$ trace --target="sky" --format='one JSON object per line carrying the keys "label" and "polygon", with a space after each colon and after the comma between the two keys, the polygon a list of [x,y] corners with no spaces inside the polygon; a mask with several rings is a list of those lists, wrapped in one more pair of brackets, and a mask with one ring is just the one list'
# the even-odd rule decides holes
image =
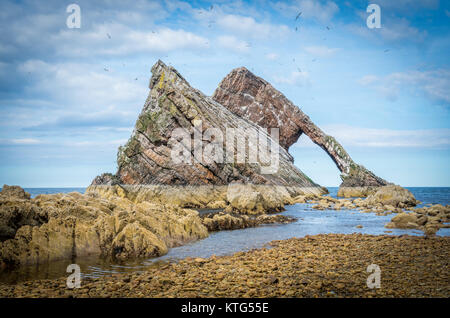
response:
{"label": "sky", "polygon": [[[307,0],[283,1],[116,1],[112,0],[94,1],[2,1],[0,5],[0,177],[0,184],[15,184],[24,187],[86,187],[99,173],[116,171],[116,149],[127,141],[147,96],[151,66],[159,59],[176,68],[191,85],[211,96],[219,83],[233,68],[244,66],[269,82],[303,110],[322,130],[338,139],[353,159],[386,180],[405,186],[450,186],[450,1],[434,0],[317,1]],[[330,158],[304,135],[290,149],[297,166],[317,183],[326,186],[339,186],[339,172]],[[80,6],[81,28],[68,28],[66,21],[70,14],[65,10],[72,2]],[[380,6],[381,28],[369,28],[367,7],[371,2]]]}

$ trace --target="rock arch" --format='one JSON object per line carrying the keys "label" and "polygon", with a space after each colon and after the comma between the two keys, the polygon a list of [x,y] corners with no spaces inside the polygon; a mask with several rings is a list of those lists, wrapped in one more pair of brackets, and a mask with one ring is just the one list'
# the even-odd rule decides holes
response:
{"label": "rock arch", "polygon": [[[340,193],[345,197],[345,188],[359,188],[358,195],[364,195],[368,188],[386,185],[388,182],[373,173],[361,165],[355,163],[339,142],[333,137],[324,133],[319,127],[315,125],[307,115],[265,80],[253,74],[244,67],[233,69],[222,81],[211,98],[226,107],[231,111],[239,116],[255,123],[264,128],[280,127],[280,145],[288,150],[290,146],[296,142],[302,133],[306,134],[311,140],[325,151],[334,162],[341,173],[342,184]],[[348,191],[349,195],[356,193]]]}

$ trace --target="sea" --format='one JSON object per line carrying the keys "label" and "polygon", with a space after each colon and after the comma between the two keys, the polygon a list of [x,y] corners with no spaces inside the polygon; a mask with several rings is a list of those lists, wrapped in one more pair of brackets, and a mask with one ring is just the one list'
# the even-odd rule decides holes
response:
{"label": "sea", "polygon": [[[357,210],[312,210],[312,204],[295,204],[295,205],[286,206],[286,210],[280,214],[297,217],[297,221],[287,224],[274,224],[244,229],[214,232],[204,239],[189,243],[182,246],[171,248],[165,256],[148,259],[118,263],[114,263],[97,257],[52,262],[44,265],[25,266],[12,271],[0,273],[0,282],[13,284],[22,281],[37,279],[50,279],[68,275],[66,271],[68,265],[74,262],[80,266],[82,277],[97,277],[125,272],[139,272],[144,271],[151,266],[160,266],[169,262],[175,262],[180,259],[188,257],[199,257],[204,258],[212,256],[228,255],[241,251],[246,251],[257,248],[268,247],[269,241],[280,240],[309,235],[336,233],[348,234],[357,233],[376,235],[423,235],[422,231],[414,229],[387,229],[383,226],[389,222],[393,215],[379,216],[374,213],[362,213]],[[418,200],[422,202],[420,206],[431,204],[439,204],[446,205],[450,204],[450,187],[407,187]],[[85,188],[24,188],[33,197],[43,194],[78,192],[84,193]],[[450,229],[439,229],[436,235],[441,236],[450,236]],[[329,187],[329,195],[336,197],[338,189],[337,187]]]}

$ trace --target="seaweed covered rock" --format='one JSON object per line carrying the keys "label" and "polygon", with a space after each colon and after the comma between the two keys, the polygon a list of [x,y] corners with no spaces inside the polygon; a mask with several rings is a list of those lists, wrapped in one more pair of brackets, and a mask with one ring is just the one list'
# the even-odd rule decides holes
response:
{"label": "seaweed covered rock", "polygon": [[393,217],[389,223],[387,223],[385,227],[390,228],[399,228],[404,229],[413,228],[422,230],[428,236],[434,235],[440,228],[449,228],[450,216],[450,205],[445,206],[438,204],[427,207],[416,208],[413,212],[405,213],[401,213]]}
{"label": "seaweed covered rock", "polygon": [[232,230],[260,226],[258,225],[265,224],[274,224],[272,223],[284,224],[296,221],[296,218],[288,216],[278,214],[272,215],[264,215],[252,216],[237,214],[233,214],[221,212],[218,213],[210,214],[203,216],[203,224],[207,227],[208,231]]}

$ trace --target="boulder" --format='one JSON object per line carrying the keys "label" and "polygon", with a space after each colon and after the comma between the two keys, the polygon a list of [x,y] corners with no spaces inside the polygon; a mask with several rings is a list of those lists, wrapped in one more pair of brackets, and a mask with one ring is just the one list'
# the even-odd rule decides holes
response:
{"label": "boulder", "polygon": [[397,185],[389,185],[387,186],[381,187],[374,193],[368,196],[364,201],[367,205],[375,205],[379,203],[386,205],[390,205],[394,207],[401,207],[399,206],[407,207],[416,206],[416,200],[412,193],[408,190]]}
{"label": "boulder", "polygon": [[402,228],[406,229],[411,228],[419,228],[417,215],[413,213],[407,213],[403,212],[398,214],[391,219],[391,221],[394,225],[395,228]]}

